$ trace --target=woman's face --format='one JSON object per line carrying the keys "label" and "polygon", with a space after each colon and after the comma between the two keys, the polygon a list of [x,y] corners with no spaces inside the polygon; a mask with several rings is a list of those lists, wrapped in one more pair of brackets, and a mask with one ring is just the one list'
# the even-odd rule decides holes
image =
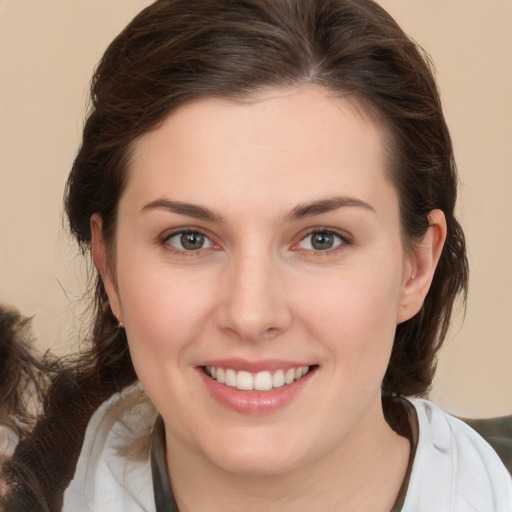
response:
{"label": "woman's face", "polygon": [[142,385],[165,420],[168,449],[238,473],[263,474],[287,471],[343,449],[383,425],[379,388],[388,363],[396,325],[415,313],[423,300],[414,273],[423,271],[414,253],[406,253],[402,245],[397,192],[388,178],[380,128],[366,118],[350,99],[341,99],[318,87],[268,91],[249,102],[236,103],[221,99],[201,99],[182,106],[159,127],[138,141],[130,165],[128,182],[119,204],[114,277],[108,273],[98,218],[93,218],[95,260],[105,279],[113,310],[125,324],[133,363]]}

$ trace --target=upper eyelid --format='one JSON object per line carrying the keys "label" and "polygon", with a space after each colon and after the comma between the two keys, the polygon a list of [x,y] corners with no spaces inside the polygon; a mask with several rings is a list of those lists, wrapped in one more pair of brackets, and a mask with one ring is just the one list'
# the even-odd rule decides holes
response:
{"label": "upper eyelid", "polygon": [[[354,239],[350,234],[343,230],[331,228],[317,228],[313,229],[310,229],[291,245],[290,249],[295,252],[300,252],[322,256],[321,255],[327,256],[335,254],[354,245]],[[306,248],[298,247],[300,243],[304,241],[308,237],[318,232],[331,234],[339,238],[339,243],[333,247],[323,250],[311,248]]]}
{"label": "upper eyelid", "polygon": [[[346,244],[353,244],[353,236],[345,230],[338,228],[319,226],[313,226],[305,229],[295,236],[291,244],[293,246],[315,233],[322,232],[332,234],[338,237]],[[219,237],[212,234],[207,230],[202,228],[190,226],[185,226],[164,231],[159,237],[159,241],[163,243],[175,236],[184,233],[199,233],[206,237],[211,243],[218,246],[223,244]]]}
{"label": "upper eyelid", "polygon": [[[166,246],[166,250],[168,250],[176,253],[189,254],[198,254],[203,251],[212,249],[221,245],[206,231],[199,228],[194,228],[186,227],[184,228],[177,228],[165,231],[157,238],[158,245]],[[185,233],[198,233],[205,237],[210,243],[212,247],[203,247],[196,250],[191,250],[181,249],[170,244],[169,240],[174,237]]]}
{"label": "upper eyelid", "polygon": [[180,234],[187,233],[199,233],[207,238],[213,242],[213,237],[208,231],[201,228],[193,227],[182,227],[166,230],[161,234],[160,233],[159,238],[163,241],[167,240],[172,237]]}
{"label": "upper eyelid", "polygon": [[318,226],[320,227],[309,228],[303,231],[303,234],[299,234],[299,241],[301,241],[308,236],[319,232],[332,234],[337,236],[343,240],[347,242],[352,242],[353,238],[351,234],[344,230],[337,228],[328,227],[324,227]]}

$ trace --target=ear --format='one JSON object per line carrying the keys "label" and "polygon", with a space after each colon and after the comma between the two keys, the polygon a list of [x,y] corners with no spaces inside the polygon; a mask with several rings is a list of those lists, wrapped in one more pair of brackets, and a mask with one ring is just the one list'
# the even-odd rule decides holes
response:
{"label": "ear", "polygon": [[421,308],[432,282],[433,276],[445,242],[447,229],[444,213],[437,209],[430,212],[429,217],[429,226],[422,240],[414,246],[406,256],[405,260],[403,282],[400,300],[397,313],[397,324],[412,318]]}
{"label": "ear", "polygon": [[123,318],[120,300],[116,282],[108,262],[108,255],[107,246],[103,237],[102,217],[98,214],[93,214],[90,219],[92,254],[94,264],[102,280],[109,299],[110,306],[113,313],[121,324],[123,322]]}

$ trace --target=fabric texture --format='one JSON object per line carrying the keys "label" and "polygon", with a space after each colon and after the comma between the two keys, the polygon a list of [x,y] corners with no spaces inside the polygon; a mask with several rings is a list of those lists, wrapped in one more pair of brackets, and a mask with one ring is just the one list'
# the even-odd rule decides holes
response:
{"label": "fabric texture", "polygon": [[512,416],[507,416],[498,418],[484,419],[470,419],[463,418],[461,419],[479,433],[494,449],[498,454],[512,476]]}
{"label": "fabric texture", "polygon": [[419,430],[418,445],[402,512],[512,512],[512,478],[497,454],[481,436],[461,420],[445,413],[433,403],[423,399],[409,398],[417,413]]}
{"label": "fabric texture", "polygon": [[[106,510],[110,512],[177,512],[170,487],[165,460],[165,445],[163,423],[138,386],[134,386],[119,396],[114,397],[103,405],[91,419],[75,475],[64,496],[64,512],[96,512]],[[427,400],[411,398],[406,401],[406,421],[415,425],[402,425],[401,429],[410,429],[416,446],[408,480],[404,482],[403,492],[392,512],[512,512],[512,478],[493,448],[476,432],[462,421],[447,414]],[[505,442],[502,428],[500,440]]]}
{"label": "fabric texture", "polygon": [[74,477],[64,495],[63,512],[156,512],[149,451],[151,432],[158,414],[139,386],[135,385],[104,403],[95,413],[90,420]]}

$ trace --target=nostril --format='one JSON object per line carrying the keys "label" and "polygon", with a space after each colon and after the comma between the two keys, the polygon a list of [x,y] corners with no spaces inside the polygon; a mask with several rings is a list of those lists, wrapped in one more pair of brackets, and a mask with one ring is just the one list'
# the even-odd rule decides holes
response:
{"label": "nostril", "polygon": [[280,331],[279,328],[275,327],[269,327],[263,334],[264,337],[270,338],[275,336],[280,333],[278,332]]}

